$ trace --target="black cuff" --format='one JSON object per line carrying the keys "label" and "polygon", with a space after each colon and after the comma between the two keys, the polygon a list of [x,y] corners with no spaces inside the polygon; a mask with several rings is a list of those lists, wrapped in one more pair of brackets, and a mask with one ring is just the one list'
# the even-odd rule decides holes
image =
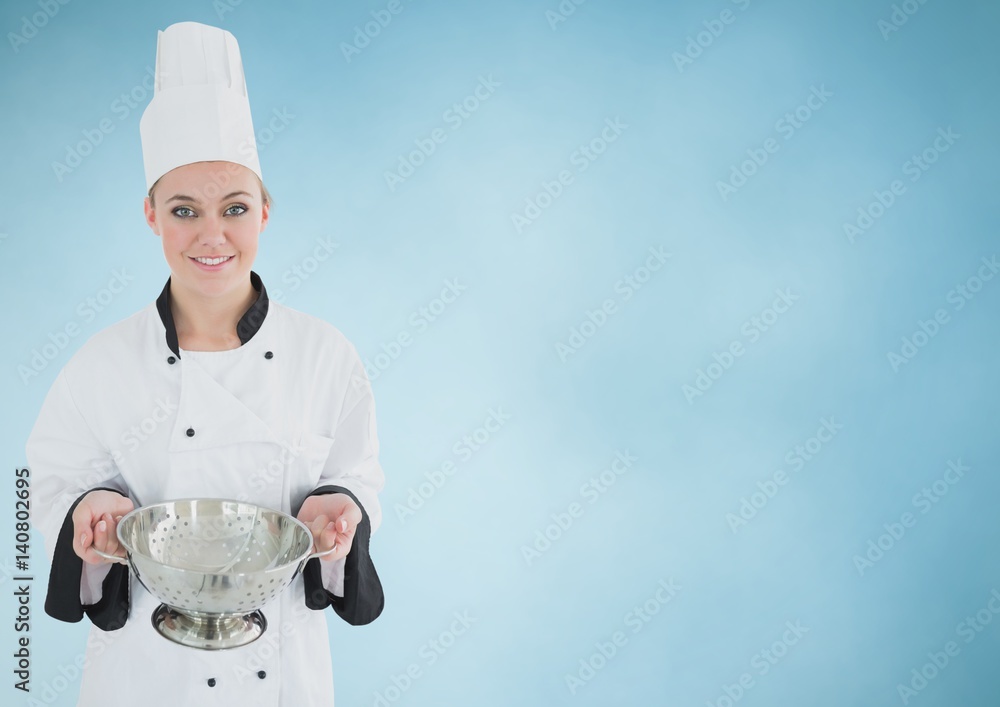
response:
{"label": "black cuff", "polygon": [[[44,610],[50,616],[61,621],[76,623],[86,614],[95,626],[106,631],[118,630],[125,625],[129,612],[129,571],[126,565],[114,563],[102,585],[102,598],[98,603],[91,605],[82,605],[80,599],[83,560],[73,550],[73,513],[80,501],[91,491],[87,491],[74,502],[67,513],[58,537],[52,561]],[[107,490],[122,494],[114,488],[99,488],[90,490]]]}
{"label": "black cuff", "polygon": [[344,576],[344,597],[337,597],[326,589],[323,583],[320,559],[314,558],[308,561],[303,571],[306,607],[319,611],[331,605],[338,615],[351,625],[363,625],[374,621],[381,613],[384,606],[384,596],[382,586],[369,553],[371,526],[369,515],[353,493],[343,487],[328,485],[315,490],[308,496],[342,493],[348,495],[362,510],[362,520],[357,526],[350,551],[345,559]]}

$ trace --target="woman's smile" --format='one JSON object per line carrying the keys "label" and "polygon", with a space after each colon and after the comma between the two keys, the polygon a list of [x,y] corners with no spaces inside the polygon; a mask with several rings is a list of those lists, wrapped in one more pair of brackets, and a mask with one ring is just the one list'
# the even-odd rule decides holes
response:
{"label": "woman's smile", "polygon": [[208,257],[188,257],[197,267],[203,270],[211,272],[221,270],[236,257],[231,255],[230,256]]}

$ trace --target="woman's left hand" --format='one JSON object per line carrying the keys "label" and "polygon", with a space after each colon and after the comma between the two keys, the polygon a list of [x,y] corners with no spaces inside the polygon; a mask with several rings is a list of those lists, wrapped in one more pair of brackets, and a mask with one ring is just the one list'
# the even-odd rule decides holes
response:
{"label": "woman's left hand", "polygon": [[357,526],[362,520],[361,508],[346,494],[337,493],[307,497],[296,517],[309,527],[314,539],[315,552],[323,552],[335,546],[334,552],[323,556],[321,560],[328,561],[340,559],[346,556],[350,551]]}

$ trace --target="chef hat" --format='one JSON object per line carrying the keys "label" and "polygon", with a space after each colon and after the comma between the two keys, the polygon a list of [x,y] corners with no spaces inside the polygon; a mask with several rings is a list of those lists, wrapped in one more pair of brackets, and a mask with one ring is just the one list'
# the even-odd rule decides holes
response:
{"label": "chef hat", "polygon": [[229,31],[195,22],[179,22],[158,32],[153,98],[140,119],[140,130],[147,190],[163,175],[179,166],[202,161],[226,161],[246,166],[260,178],[261,173],[240,51],[235,37]]}

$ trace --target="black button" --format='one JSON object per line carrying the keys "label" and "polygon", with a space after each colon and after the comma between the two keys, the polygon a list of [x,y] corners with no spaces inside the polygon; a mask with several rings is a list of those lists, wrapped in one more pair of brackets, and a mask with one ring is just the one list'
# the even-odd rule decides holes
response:
{"label": "black button", "polygon": [[269,359],[273,358],[273,354],[271,351],[267,351],[265,354],[265,358],[268,359]]}
{"label": "black button", "polygon": [[192,438],[195,434],[195,432],[193,428],[188,428],[186,432],[187,436]]}
{"label": "black button", "polygon": [[210,678],[207,682],[208,686],[213,688],[216,684],[216,679],[214,678]]}
{"label": "black button", "polygon": [[257,674],[260,679],[262,679],[266,678],[266,672],[262,670],[260,670]]}
{"label": "black button", "polygon": [[173,364],[176,362],[176,358],[173,356],[169,356],[167,359],[168,364]]}

